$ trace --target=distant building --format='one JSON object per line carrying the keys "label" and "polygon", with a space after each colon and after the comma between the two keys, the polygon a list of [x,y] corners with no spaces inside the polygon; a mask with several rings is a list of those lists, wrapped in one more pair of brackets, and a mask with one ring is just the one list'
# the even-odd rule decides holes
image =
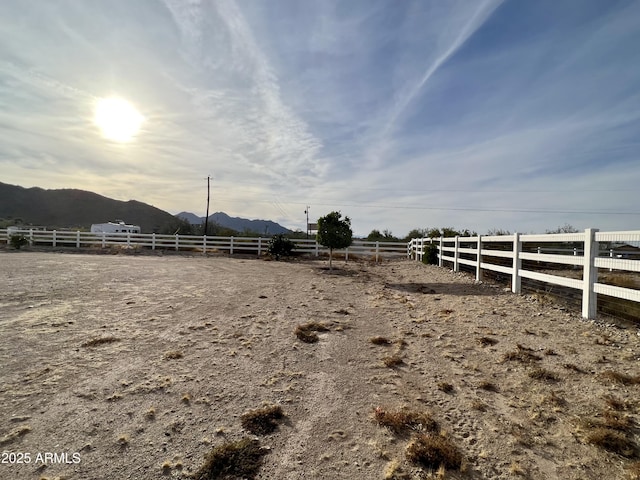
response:
{"label": "distant building", "polygon": [[111,222],[95,224],[91,224],[91,233],[140,233],[141,230],[140,226],[127,224],[121,220],[115,220],[115,222]]}

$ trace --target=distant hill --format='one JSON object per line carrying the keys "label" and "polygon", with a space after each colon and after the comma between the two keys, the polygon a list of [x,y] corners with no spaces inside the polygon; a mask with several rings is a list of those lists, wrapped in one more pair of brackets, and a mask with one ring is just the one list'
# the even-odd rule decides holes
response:
{"label": "distant hill", "polygon": [[[268,235],[293,233],[292,231],[282,226],[275,222],[268,220],[253,220],[237,217],[231,217],[223,212],[217,212],[209,216],[209,222],[241,232],[247,231]],[[179,212],[176,216],[194,225],[201,225],[204,221],[205,217],[199,217],[192,213],[188,212]]]}
{"label": "distant hill", "polygon": [[56,228],[89,229],[92,223],[101,223],[121,219],[128,223],[139,225],[143,233],[159,232],[173,233],[180,225],[181,221],[168,212],[135,200],[125,201],[114,200],[88,191],[73,189],[46,190],[38,187],[28,188],[0,183],[0,219],[9,220],[19,220],[26,225],[45,226],[50,229]]}

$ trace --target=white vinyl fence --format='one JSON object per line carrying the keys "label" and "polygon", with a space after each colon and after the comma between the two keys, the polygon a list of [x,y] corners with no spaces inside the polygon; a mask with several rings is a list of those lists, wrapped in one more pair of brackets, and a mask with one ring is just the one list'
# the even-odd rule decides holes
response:
{"label": "white vinyl fence", "polygon": [[[105,248],[115,246],[134,248],[164,249],[208,252],[242,253],[262,255],[267,252],[270,238],[260,237],[235,237],[118,233],[96,233],[77,231],[36,230],[26,229],[19,230],[14,227],[9,231],[0,229],[0,242],[9,243],[11,235],[23,235],[30,246],[37,245],[57,247],[86,248]],[[349,248],[333,251],[344,256],[347,261],[350,255],[363,256],[379,261],[382,257],[407,257],[407,244],[403,242],[375,242],[355,240]],[[318,244],[315,239],[292,239],[295,245],[294,252],[311,254],[317,256],[328,253],[329,249]]]}
{"label": "white vinyl fence", "polygon": [[[438,265],[443,267],[443,261],[452,262],[454,271],[459,271],[462,264],[475,269],[476,280],[482,280],[484,270],[494,271],[511,276],[511,290],[515,293],[521,293],[521,283],[523,278],[535,280],[549,284],[567,287],[581,291],[582,303],[582,317],[595,319],[597,308],[597,294],[640,303],[640,290],[598,283],[598,269],[616,270],[626,272],[640,272],[640,231],[600,232],[596,229],[587,229],[582,233],[530,235],[484,236],[471,237],[425,238],[413,239],[408,245],[408,256],[421,261],[429,244],[437,247]],[[544,273],[533,267],[534,264],[553,265],[562,265],[571,270],[582,270],[581,279]],[[530,266],[523,269],[523,260]]]}

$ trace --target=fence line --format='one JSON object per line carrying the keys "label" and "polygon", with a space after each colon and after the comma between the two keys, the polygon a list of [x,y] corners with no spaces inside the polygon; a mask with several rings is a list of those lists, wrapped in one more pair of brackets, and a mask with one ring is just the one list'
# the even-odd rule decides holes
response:
{"label": "fence line", "polygon": [[[460,271],[460,264],[474,267],[476,280],[482,280],[484,270],[494,271],[511,276],[511,290],[515,293],[521,293],[523,278],[571,288],[582,292],[582,317],[590,319],[595,318],[597,310],[597,294],[633,302],[640,303],[640,290],[611,285],[598,282],[598,269],[619,270],[627,272],[640,272],[640,249],[630,244],[640,242],[640,231],[600,232],[596,229],[589,228],[580,233],[532,235],[520,235],[461,237],[420,238],[411,240],[408,244],[408,257],[421,261],[426,252],[426,245],[434,245],[437,250],[438,265],[442,267],[444,261],[453,263],[453,271]],[[544,273],[530,269],[534,263],[546,265],[564,265],[574,269],[578,268],[582,269],[582,279],[577,279]],[[610,247],[613,242],[625,244],[629,249],[614,257],[615,249]],[[523,261],[527,261],[530,265],[523,269]],[[539,244],[551,244],[551,248],[546,248]],[[602,246],[611,248],[602,250]],[[564,248],[558,248],[559,243]],[[568,243],[571,247],[566,249]]]}
{"label": "fence line", "polygon": [[[54,247],[72,247],[78,248],[97,246],[104,248],[114,246],[125,246],[129,248],[171,249],[177,251],[181,250],[200,251],[204,254],[213,251],[220,251],[230,253],[254,253],[259,256],[267,252],[270,238],[260,237],[238,237],[148,234],[122,233],[97,233],[77,231],[18,229],[14,227],[9,232],[5,229],[0,231],[0,242],[10,243],[10,237],[14,235],[23,235],[30,245],[50,245]],[[407,244],[403,242],[376,242],[356,240],[346,249],[334,250],[334,253],[343,254],[348,261],[349,255],[365,255],[375,258],[376,263],[383,257],[407,257]],[[291,239],[295,246],[294,252],[310,254],[316,256],[328,253],[329,249],[317,243],[316,239]]]}

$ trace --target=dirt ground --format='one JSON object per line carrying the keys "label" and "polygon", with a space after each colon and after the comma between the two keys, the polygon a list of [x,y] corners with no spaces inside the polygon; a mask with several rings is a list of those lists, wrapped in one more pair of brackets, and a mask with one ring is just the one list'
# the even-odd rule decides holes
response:
{"label": "dirt ground", "polygon": [[[445,437],[463,456],[461,470],[446,468],[444,479],[626,479],[638,474],[640,339],[637,326],[587,321],[542,297],[512,295],[502,287],[474,283],[471,277],[404,259],[376,264],[362,261],[336,262],[337,270],[329,273],[323,260],[278,262],[244,258],[161,255],[100,255],[2,251],[0,263],[0,479],[137,479],[186,478],[202,466],[205,455],[217,446],[247,437],[258,439],[267,452],[255,479],[423,479],[443,474],[407,460],[406,452],[421,426],[400,435],[374,421],[374,409],[385,412],[427,412],[437,423],[438,435]],[[256,437],[242,428],[241,415],[265,405],[281,405],[284,415],[274,432]],[[304,343],[293,334],[297,326],[315,321],[327,327],[316,343]]]}

